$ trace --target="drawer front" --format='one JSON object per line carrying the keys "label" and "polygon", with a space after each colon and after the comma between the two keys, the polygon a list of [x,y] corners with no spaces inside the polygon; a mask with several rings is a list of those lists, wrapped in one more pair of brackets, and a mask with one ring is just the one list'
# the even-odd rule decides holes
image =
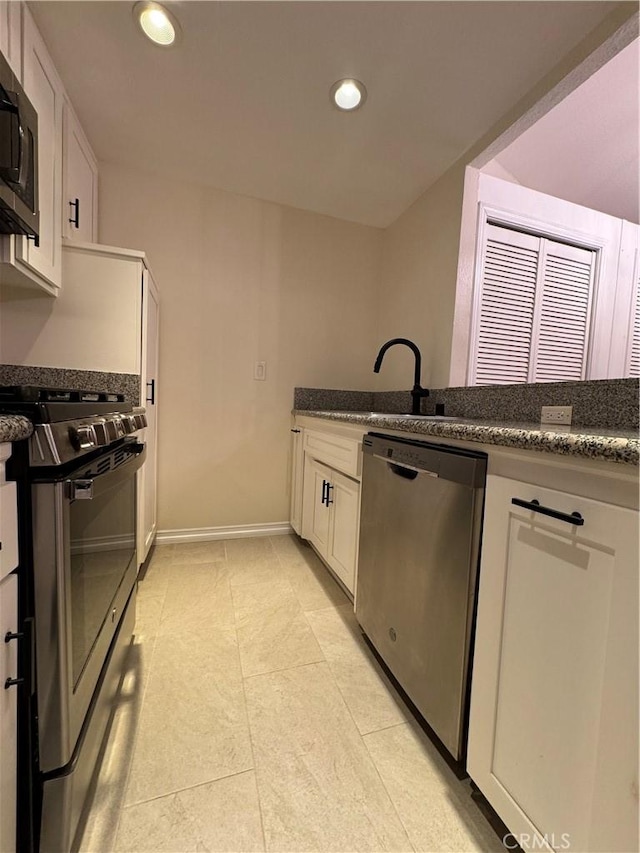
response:
{"label": "drawer front", "polygon": [[17,567],[18,561],[18,540],[16,483],[3,483],[0,487],[0,580]]}
{"label": "drawer front", "polygon": [[361,440],[353,439],[307,429],[305,430],[304,449],[306,454],[336,470],[340,471],[352,477],[359,477],[361,470]]}

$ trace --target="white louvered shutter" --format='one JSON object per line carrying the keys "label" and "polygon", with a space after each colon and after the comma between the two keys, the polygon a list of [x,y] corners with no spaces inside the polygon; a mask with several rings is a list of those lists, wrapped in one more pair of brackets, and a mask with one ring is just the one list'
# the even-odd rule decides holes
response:
{"label": "white louvered shutter", "polygon": [[539,382],[578,380],[585,379],[589,324],[596,252],[543,239],[538,313],[536,319],[536,344],[533,355],[532,381]]}
{"label": "white louvered shutter", "polygon": [[480,290],[475,319],[475,337],[469,383],[477,385],[575,380],[585,378],[596,252],[501,226],[487,223],[479,278]]}
{"label": "white louvered shutter", "polygon": [[486,228],[486,239],[481,277],[481,294],[476,328],[475,373],[472,379],[474,385],[528,382],[540,241],[537,237],[490,224]]}
{"label": "white louvered shutter", "polygon": [[634,313],[630,348],[628,377],[640,377],[640,275],[636,284],[636,291],[633,309]]}

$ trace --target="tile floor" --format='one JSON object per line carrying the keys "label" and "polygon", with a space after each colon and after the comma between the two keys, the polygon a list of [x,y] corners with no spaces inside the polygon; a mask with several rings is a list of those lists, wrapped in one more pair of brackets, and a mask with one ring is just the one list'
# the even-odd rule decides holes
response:
{"label": "tile floor", "polygon": [[503,851],[499,841],[471,799],[468,782],[459,782],[413,719],[362,640],[350,603],[310,548],[291,536],[157,547],[139,590],[136,630],[123,687],[80,848],[84,853],[220,851],[339,851]]}

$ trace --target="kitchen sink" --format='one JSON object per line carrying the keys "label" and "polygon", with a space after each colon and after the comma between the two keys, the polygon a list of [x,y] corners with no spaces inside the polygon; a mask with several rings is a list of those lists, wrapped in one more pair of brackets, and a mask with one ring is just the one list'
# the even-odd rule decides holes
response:
{"label": "kitchen sink", "polygon": [[380,413],[375,413],[369,413],[370,417],[377,418],[389,418],[412,419],[435,421],[450,421],[457,419],[454,417],[439,415],[416,415],[410,414]]}
{"label": "kitchen sink", "polygon": [[404,414],[358,411],[331,411],[326,414],[332,414],[354,415],[378,419],[414,419],[428,421],[451,421],[458,420],[458,418],[444,415],[422,415]]}

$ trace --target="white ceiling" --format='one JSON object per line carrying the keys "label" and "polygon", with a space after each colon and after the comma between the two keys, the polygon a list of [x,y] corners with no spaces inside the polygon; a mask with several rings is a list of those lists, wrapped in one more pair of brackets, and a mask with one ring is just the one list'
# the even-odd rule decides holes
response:
{"label": "white ceiling", "polygon": [[639,223],[640,106],[639,95],[640,43],[636,40],[624,49],[502,152],[495,160],[522,185],[634,222]]}
{"label": "white ceiling", "polygon": [[[131,2],[44,2],[28,3],[99,159],[381,227],[388,225],[617,5],[606,2],[315,2],[180,2],[167,4],[179,18],[185,35],[180,46],[165,51],[146,41],[134,25]],[[370,96],[361,112],[342,114],[330,106],[327,92],[335,79],[350,75],[365,81]]]}

